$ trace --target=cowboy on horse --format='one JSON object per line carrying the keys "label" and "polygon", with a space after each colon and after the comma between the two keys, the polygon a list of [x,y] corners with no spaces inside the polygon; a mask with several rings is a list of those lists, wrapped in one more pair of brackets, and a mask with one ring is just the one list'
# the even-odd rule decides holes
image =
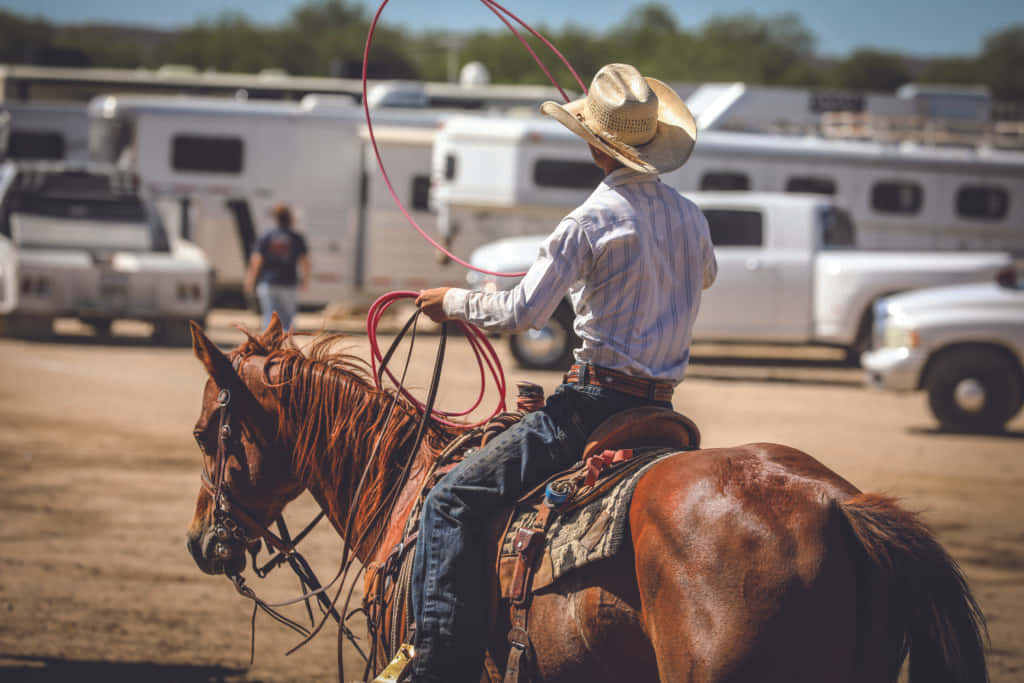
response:
{"label": "cowboy on horse", "polygon": [[[696,131],[686,106],[667,86],[624,64],[602,67],[586,97],[564,106],[546,102],[542,109],[582,137],[606,176],[590,197],[557,226],[519,287],[499,294],[436,288],[419,293],[419,309],[435,320],[458,318],[498,330],[541,325],[568,290],[582,344],[562,386],[536,411],[499,415],[496,427],[467,428],[425,418],[431,411],[382,386],[363,359],[333,350],[330,335],[301,350],[275,315],[267,328],[225,355],[193,322],[193,351],[209,373],[194,434],[203,458],[202,483],[187,536],[187,547],[200,570],[230,577],[237,590],[280,621],[313,636],[254,595],[242,576],[248,552],[258,576],[287,561],[308,591],[296,601],[320,600],[326,614],[356,614],[335,606],[354,562],[366,570],[363,609],[371,642],[363,680],[380,671],[377,681],[509,681],[686,681],[690,683],[895,683],[909,658],[909,683],[986,683],[985,620],[958,566],[920,519],[889,497],[863,492],[808,454],[782,444],[756,443],[702,450],[693,423],[670,410],[673,387],[683,379],[702,289],[714,282],[716,267],[706,220],[695,206],[656,178],[687,161]],[[345,543],[338,576],[322,588],[296,549],[306,530],[292,538],[283,524],[282,510],[305,490],[311,494]],[[262,540],[278,551],[262,568],[255,562]],[[339,675],[343,675],[341,638],[352,636],[343,623],[339,631]],[[340,580],[333,602],[323,593]]]}
{"label": "cowboy on horse", "polygon": [[532,412],[455,467],[428,494],[423,505],[413,570],[414,658],[411,664],[413,682],[478,682],[487,632],[483,538],[489,517],[550,476],[575,464],[592,429],[614,413],[642,406],[670,407],[673,388],[683,379],[690,354],[692,328],[704,290],[714,282],[717,266],[705,217],[695,205],[657,177],[684,164],[695,145],[696,124],[682,99],[667,85],[626,64],[610,64],[597,71],[587,96],[563,105],[548,101],[540,108],[584,140],[605,177],[588,199],[564,218],[542,244],[538,258],[518,285],[509,291],[485,292],[448,288],[424,289],[415,304],[436,323],[457,318],[490,330],[517,331],[543,326],[568,291],[575,311],[575,330],[582,342],[564,382],[539,410]]}

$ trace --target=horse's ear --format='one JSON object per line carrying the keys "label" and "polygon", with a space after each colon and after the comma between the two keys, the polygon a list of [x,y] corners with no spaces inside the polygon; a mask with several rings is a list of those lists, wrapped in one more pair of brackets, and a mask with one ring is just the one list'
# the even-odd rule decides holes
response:
{"label": "horse's ear", "polygon": [[200,325],[193,321],[190,321],[193,349],[195,356],[206,368],[210,376],[218,386],[225,387],[233,383],[237,375],[229,359],[205,334]]}

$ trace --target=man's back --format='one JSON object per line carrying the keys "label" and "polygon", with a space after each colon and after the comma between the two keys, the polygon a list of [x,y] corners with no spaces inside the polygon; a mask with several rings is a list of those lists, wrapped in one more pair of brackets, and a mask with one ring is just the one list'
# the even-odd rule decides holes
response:
{"label": "man's back", "polygon": [[681,381],[689,356],[689,347],[702,290],[715,278],[716,266],[706,220],[698,207],[652,175],[621,168],[610,174],[587,201],[566,217],[579,223],[592,252],[581,279],[569,289],[577,317],[575,327],[583,346],[576,352],[577,360],[641,376]]}
{"label": "man's back", "polygon": [[256,246],[256,251],[262,255],[263,259],[258,281],[281,285],[296,285],[298,281],[297,265],[301,256],[307,252],[305,240],[295,232],[277,227],[261,236]]}

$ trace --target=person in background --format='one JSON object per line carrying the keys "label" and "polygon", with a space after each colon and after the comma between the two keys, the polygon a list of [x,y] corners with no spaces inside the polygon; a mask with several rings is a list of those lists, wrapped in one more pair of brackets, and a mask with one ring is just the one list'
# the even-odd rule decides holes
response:
{"label": "person in background", "polygon": [[423,289],[416,304],[432,321],[465,320],[489,330],[519,331],[543,326],[568,291],[575,311],[575,330],[583,343],[574,352],[576,363],[543,408],[531,413],[452,469],[424,500],[414,562],[412,588],[416,629],[411,679],[416,683],[469,683],[479,680],[488,625],[483,546],[487,517],[554,473],[567,468],[579,458],[590,431],[612,414],[642,405],[669,407],[674,387],[683,380],[690,353],[691,334],[703,291],[715,281],[717,265],[706,219],[697,207],[657,177],[683,165],[695,145],[696,125],[684,103],[671,88],[626,64],[608,64],[597,73],[586,97],[565,105],[547,101],[541,109],[589,143],[592,159],[606,176],[588,199],[564,219],[540,247],[538,258],[518,285],[508,291],[488,292],[449,288]]}
{"label": "person in background", "polygon": [[266,329],[274,312],[279,314],[284,330],[290,330],[297,310],[298,289],[307,287],[310,278],[311,266],[307,246],[302,235],[294,231],[293,214],[286,204],[278,204],[270,212],[275,222],[275,227],[261,236],[254,247],[250,260],[244,287],[247,294],[256,293],[262,314],[262,328]]}

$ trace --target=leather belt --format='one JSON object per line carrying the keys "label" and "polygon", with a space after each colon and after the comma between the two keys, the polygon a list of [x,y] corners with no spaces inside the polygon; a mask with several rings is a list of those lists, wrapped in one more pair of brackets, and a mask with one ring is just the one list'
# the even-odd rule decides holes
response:
{"label": "leather belt", "polygon": [[630,395],[654,401],[671,402],[674,390],[674,385],[668,381],[641,378],[591,364],[574,364],[564,378],[564,383],[598,386],[615,390]]}

